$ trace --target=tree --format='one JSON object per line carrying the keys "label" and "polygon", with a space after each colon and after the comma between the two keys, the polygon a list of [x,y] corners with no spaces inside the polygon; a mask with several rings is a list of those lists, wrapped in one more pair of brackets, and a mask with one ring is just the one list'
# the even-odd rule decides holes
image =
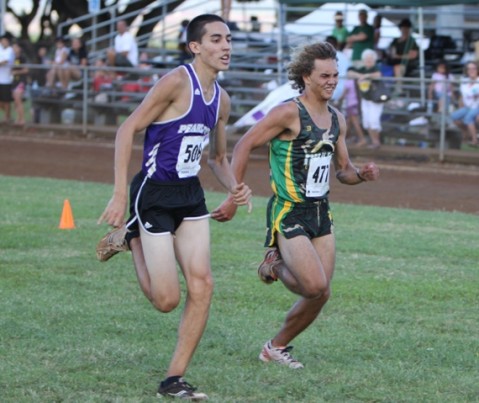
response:
{"label": "tree", "polygon": [[[34,23],[34,18],[38,15],[40,19],[39,35],[37,39],[38,42],[48,41],[50,29],[56,37],[58,25],[81,16],[88,14],[88,0],[47,0],[43,3],[38,0],[32,0],[32,7],[30,11],[23,10],[18,13],[9,5],[14,1],[7,1],[7,5],[6,9],[17,21],[21,25],[20,40],[27,41],[32,40],[29,36],[29,30],[32,23]],[[139,13],[152,4],[151,0],[144,0],[130,1],[126,7],[119,8],[119,0],[108,1],[108,7],[115,8],[115,15],[120,17],[124,15],[132,14],[133,16],[124,19],[130,24]],[[162,6],[151,8],[151,11],[144,16],[145,23],[139,28],[138,35],[143,35],[151,33],[163,11]],[[110,21],[111,16],[107,13],[101,13],[98,17],[97,23]],[[171,11],[184,1],[171,1],[167,6],[167,11]],[[77,23],[83,29],[90,27],[91,23],[91,19],[86,19]],[[96,32],[98,36],[104,35],[108,35],[108,26]],[[105,0],[101,0],[101,8],[104,9],[107,7]],[[66,36],[69,32],[60,32],[60,36]]]}

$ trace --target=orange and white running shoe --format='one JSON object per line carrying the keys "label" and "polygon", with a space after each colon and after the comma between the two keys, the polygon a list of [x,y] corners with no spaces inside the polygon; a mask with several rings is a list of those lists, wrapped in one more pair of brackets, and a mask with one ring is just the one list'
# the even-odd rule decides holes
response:
{"label": "orange and white running shoe", "polygon": [[279,250],[275,247],[266,249],[265,258],[258,268],[258,275],[261,281],[267,284],[270,284],[278,280],[278,276],[276,268],[282,261],[282,259]]}
{"label": "orange and white running shoe", "polygon": [[125,238],[127,231],[126,226],[121,226],[123,227],[116,228],[106,234],[98,243],[96,249],[96,254],[99,261],[104,262],[108,260],[113,256],[120,252],[129,250],[128,244]]}
{"label": "orange and white running shoe", "polygon": [[290,352],[293,348],[293,346],[279,347],[273,347],[270,341],[266,342],[259,356],[259,359],[264,362],[275,362],[279,364],[288,366],[289,368],[296,369],[300,369],[305,368],[303,364],[295,359],[291,356]]}

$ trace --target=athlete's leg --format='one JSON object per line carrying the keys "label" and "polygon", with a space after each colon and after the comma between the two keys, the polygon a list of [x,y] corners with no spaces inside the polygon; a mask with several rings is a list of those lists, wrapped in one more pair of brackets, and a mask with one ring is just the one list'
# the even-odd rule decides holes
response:
{"label": "athlete's leg", "polygon": [[163,312],[169,312],[175,308],[179,303],[180,299],[180,287],[176,263],[173,241],[173,237],[170,233],[156,234],[147,233],[142,227],[140,231],[141,244],[144,258],[146,264],[147,274],[143,270],[140,254],[134,254],[134,260],[137,271],[137,276],[143,279],[144,283],[140,282],[141,288],[146,287],[147,282],[146,277],[148,274],[149,280],[149,294],[151,303],[159,310]]}
{"label": "athlete's leg", "polygon": [[314,321],[330,297],[330,282],[334,271],[335,259],[335,241],[333,233],[311,240],[304,236],[299,236],[289,240],[278,234],[278,241],[284,263],[278,270],[278,275],[287,288],[300,294],[301,298],[295,303],[288,313],[281,329],[272,341],[273,346],[285,346],[310,325]]}
{"label": "athlete's leg", "polygon": [[135,237],[130,240],[129,245],[132,255],[134,265],[138,282],[142,291],[147,298],[151,302],[152,302],[150,277],[146,265],[145,258],[143,252],[141,241],[140,237]]}
{"label": "athlete's leg", "polygon": [[187,287],[187,294],[185,306],[178,332],[178,339],[175,351],[169,367],[167,376],[184,375],[188,365],[200,340],[206,326],[213,290],[213,283],[210,260],[210,249],[209,218],[195,220],[184,220],[176,232],[175,245],[176,255],[184,275]]}

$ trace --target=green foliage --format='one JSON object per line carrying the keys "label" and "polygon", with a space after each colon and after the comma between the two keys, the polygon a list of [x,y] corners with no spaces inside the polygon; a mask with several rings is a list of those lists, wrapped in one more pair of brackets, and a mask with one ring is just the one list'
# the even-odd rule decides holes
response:
{"label": "green foliage", "polygon": [[[213,267],[216,287],[208,326],[187,375],[189,381],[207,393],[213,402],[471,402],[478,398],[477,363],[479,358],[477,308],[478,304],[479,216],[459,213],[431,212],[333,204],[338,251],[332,298],[317,321],[294,341],[294,355],[307,366],[301,371],[261,363],[257,357],[264,342],[276,333],[295,297],[277,283],[267,286],[257,280],[256,269],[263,253],[265,198],[255,198],[253,212],[249,215],[241,208],[234,221],[227,223],[211,222]],[[153,402],[158,382],[164,376],[176,339],[176,331],[181,309],[169,314],[161,314],[154,310],[139,290],[129,254],[120,254],[107,263],[97,262],[94,252],[96,243],[108,228],[95,223],[110,196],[111,186],[89,183],[41,179],[0,177],[0,226],[2,233],[0,240],[0,393],[3,402],[48,402],[61,401],[116,402]],[[73,230],[58,230],[63,201],[70,199],[77,228]],[[223,200],[224,194],[207,193],[211,210]]]}

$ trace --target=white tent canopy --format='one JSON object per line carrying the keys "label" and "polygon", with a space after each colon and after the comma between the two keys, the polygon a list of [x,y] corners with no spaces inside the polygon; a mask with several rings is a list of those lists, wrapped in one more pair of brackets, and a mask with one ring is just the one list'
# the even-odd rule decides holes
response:
{"label": "white tent canopy", "polygon": [[[324,40],[325,37],[331,34],[334,23],[334,16],[337,11],[341,11],[344,16],[344,25],[350,32],[358,23],[358,14],[359,10],[364,9],[368,10],[368,21],[370,24],[378,12],[369,8],[366,4],[360,3],[353,4],[347,3],[327,3],[308,14],[291,23],[284,24],[284,33],[297,35],[306,36],[312,39]],[[381,36],[379,44],[379,48],[386,48],[390,43],[393,38],[400,36],[400,29],[392,22],[383,16],[381,27]]]}

